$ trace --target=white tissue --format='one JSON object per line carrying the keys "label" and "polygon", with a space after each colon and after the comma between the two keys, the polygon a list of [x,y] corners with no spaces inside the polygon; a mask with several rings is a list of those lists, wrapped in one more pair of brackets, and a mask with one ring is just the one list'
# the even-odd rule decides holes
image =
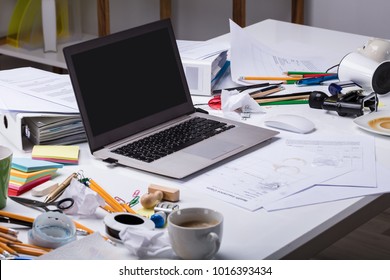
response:
{"label": "white tissue", "polygon": [[259,105],[248,93],[244,92],[239,92],[236,90],[228,91],[226,90],[222,90],[221,97],[221,107],[222,111],[229,112],[233,111],[247,107],[245,108],[249,109],[251,113],[263,112],[263,109]]}
{"label": "white tissue", "polygon": [[74,205],[70,208],[63,211],[67,214],[71,215],[75,215],[90,216],[94,214],[99,206],[104,206],[105,202],[103,198],[94,191],[87,187],[76,179],[73,178],[69,186],[65,190],[60,199],[65,198],[74,198]]}
{"label": "white tissue", "polygon": [[142,228],[136,229],[133,227],[124,229],[120,231],[119,236],[123,243],[125,247],[129,250],[131,254],[140,258],[152,258],[150,257],[171,258],[175,256],[172,249],[167,231],[161,231],[144,229]]}

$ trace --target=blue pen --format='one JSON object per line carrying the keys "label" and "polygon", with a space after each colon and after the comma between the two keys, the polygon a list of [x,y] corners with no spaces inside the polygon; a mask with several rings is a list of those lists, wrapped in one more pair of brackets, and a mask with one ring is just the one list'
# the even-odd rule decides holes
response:
{"label": "blue pen", "polygon": [[331,80],[338,79],[338,75],[336,73],[335,75],[325,76],[313,78],[305,78],[297,81],[296,84],[297,85],[318,85],[325,81]]}

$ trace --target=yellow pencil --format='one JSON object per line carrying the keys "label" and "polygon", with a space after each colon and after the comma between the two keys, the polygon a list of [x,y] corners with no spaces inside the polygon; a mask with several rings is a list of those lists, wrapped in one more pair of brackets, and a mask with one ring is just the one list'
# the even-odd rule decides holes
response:
{"label": "yellow pencil", "polygon": [[22,242],[20,241],[13,235],[8,234],[4,233],[0,233],[0,237],[6,239],[10,241],[17,242]]}
{"label": "yellow pencil", "polygon": [[111,196],[100,186],[93,180],[92,179],[88,181],[90,182],[89,187],[100,195],[101,195],[108,205],[112,207],[116,212],[126,212],[126,210],[122,207],[118,201],[117,201]]}
{"label": "yellow pencil", "polygon": [[[5,211],[1,210],[0,211],[0,216],[2,216],[7,217],[26,222],[33,224],[34,220],[34,218],[29,217],[20,215]],[[82,230],[85,231],[90,234],[94,232],[94,231],[86,227],[75,221],[73,221],[76,227],[77,228]]]}
{"label": "yellow pencil", "polygon": [[243,80],[264,80],[281,81],[294,81],[301,80],[301,78],[295,77],[284,76],[284,77],[265,76],[242,76],[238,79]]}
{"label": "yellow pencil", "polygon": [[0,232],[10,234],[16,236],[17,236],[18,232],[18,231],[7,227],[1,226],[0,227]]}
{"label": "yellow pencil", "polygon": [[14,247],[24,247],[33,248],[38,250],[42,250],[48,252],[52,251],[54,249],[42,247],[30,244],[24,243],[12,243],[12,242],[7,244],[8,246],[13,248]]}
{"label": "yellow pencil", "polygon": [[18,256],[19,256],[17,252],[18,251],[16,251],[8,246],[7,244],[0,242],[0,248],[4,249],[4,250],[13,255]]}

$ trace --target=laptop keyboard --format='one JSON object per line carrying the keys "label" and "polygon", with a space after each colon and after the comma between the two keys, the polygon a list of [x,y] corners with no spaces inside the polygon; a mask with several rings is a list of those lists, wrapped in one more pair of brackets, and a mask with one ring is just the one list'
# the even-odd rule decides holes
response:
{"label": "laptop keyboard", "polygon": [[151,162],[192,145],[234,127],[234,125],[229,125],[225,123],[200,117],[196,117],[147,137],[136,141],[116,149],[111,152],[147,162]]}

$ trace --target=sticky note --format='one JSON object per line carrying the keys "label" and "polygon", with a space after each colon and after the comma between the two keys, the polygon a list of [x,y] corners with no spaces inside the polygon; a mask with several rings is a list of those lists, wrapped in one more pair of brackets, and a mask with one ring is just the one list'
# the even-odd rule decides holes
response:
{"label": "sticky note", "polygon": [[77,164],[79,155],[79,146],[63,145],[34,145],[32,152],[32,158],[35,159],[45,160],[49,161],[62,163],[67,164]]}
{"label": "sticky note", "polygon": [[31,172],[48,169],[55,169],[62,168],[64,164],[50,162],[50,161],[37,160],[28,158],[12,158],[11,168],[25,172]]}

